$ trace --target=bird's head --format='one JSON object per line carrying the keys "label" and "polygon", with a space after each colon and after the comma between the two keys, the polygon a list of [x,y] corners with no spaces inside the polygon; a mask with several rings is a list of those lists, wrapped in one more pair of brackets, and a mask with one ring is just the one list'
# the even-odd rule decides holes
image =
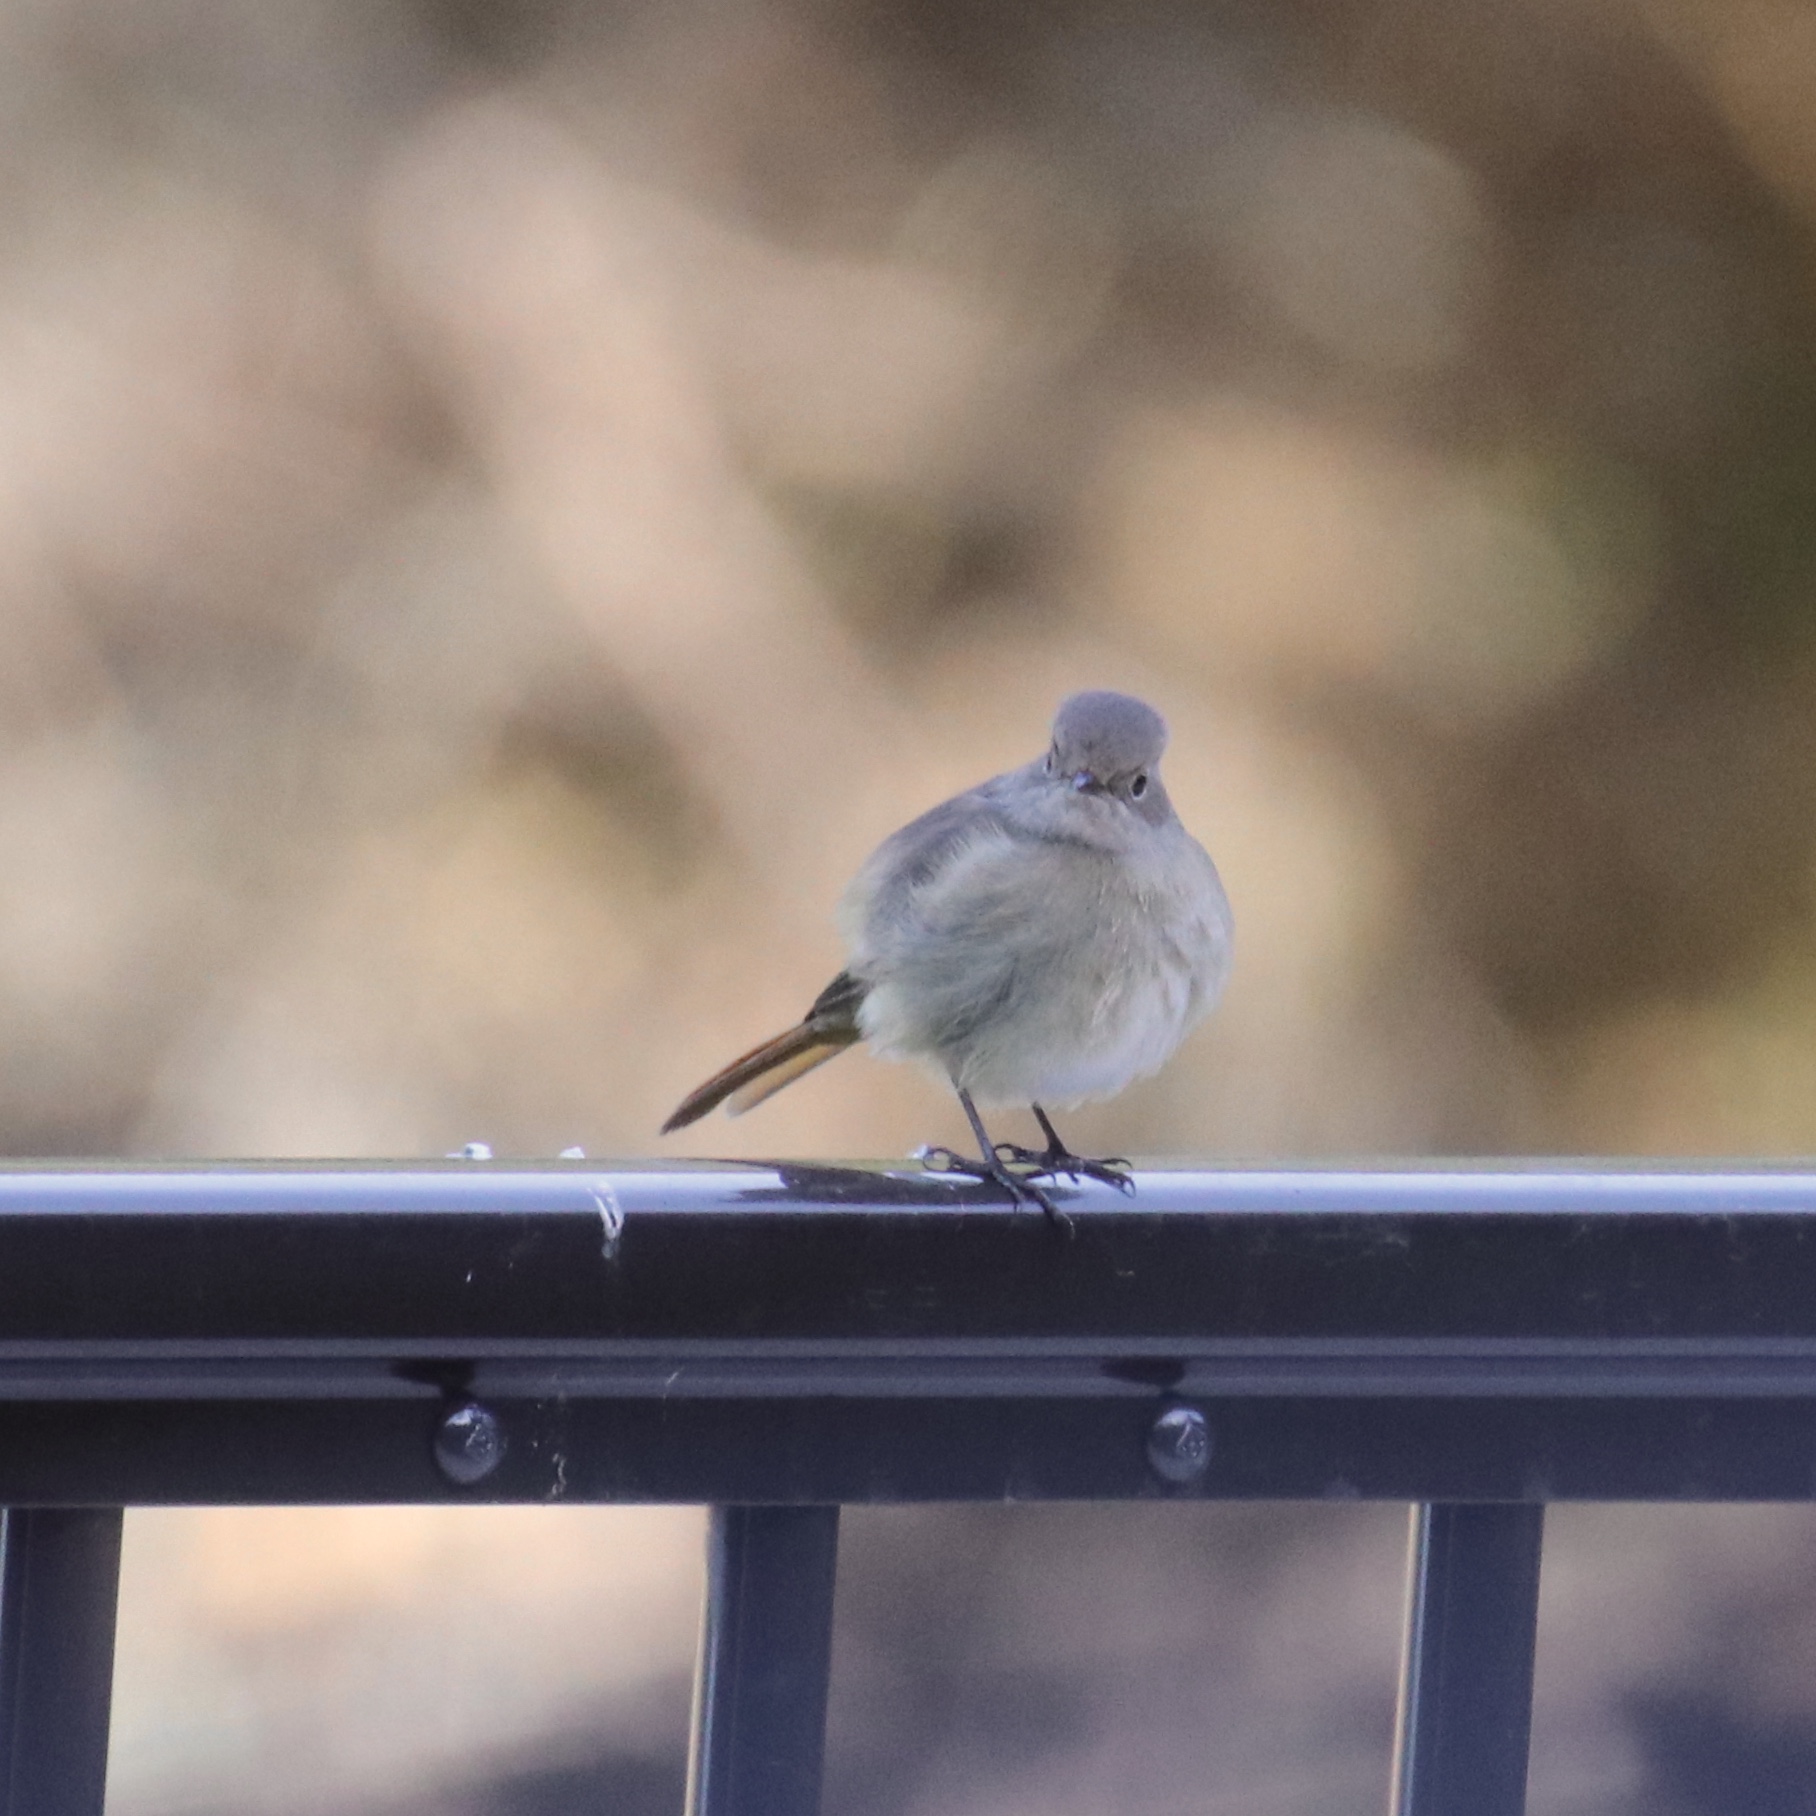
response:
{"label": "bird's head", "polygon": [[1157,823],[1170,813],[1157,769],[1167,742],[1167,729],[1160,715],[1142,701],[1120,693],[1096,690],[1072,695],[1061,704],[1053,724],[1052,742],[1043,766],[1046,776],[1076,795],[1118,803]]}

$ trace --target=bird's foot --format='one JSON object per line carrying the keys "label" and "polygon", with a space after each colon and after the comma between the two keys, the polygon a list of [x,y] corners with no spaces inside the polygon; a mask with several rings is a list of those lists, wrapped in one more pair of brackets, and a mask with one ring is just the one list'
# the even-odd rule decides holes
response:
{"label": "bird's foot", "polygon": [[987,1159],[972,1158],[947,1147],[924,1147],[917,1156],[930,1171],[954,1173],[997,1185],[1017,1207],[1024,1205],[1037,1206],[1049,1222],[1070,1232],[1073,1221],[1058,1208],[1049,1195],[1027,1177],[1015,1172],[999,1156],[1000,1148]]}
{"label": "bird's foot", "polygon": [[994,1151],[1000,1161],[1029,1169],[1022,1179],[1056,1178],[1063,1175],[1074,1180],[1090,1178],[1132,1196],[1135,1191],[1131,1161],[1123,1157],[1085,1158],[1074,1153],[1061,1142],[1055,1140],[1044,1150],[1034,1150],[1009,1143],[997,1143]]}

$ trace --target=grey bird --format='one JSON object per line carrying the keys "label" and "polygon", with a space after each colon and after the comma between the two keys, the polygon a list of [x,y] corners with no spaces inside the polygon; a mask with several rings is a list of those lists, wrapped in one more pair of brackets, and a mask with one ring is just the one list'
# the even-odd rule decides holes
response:
{"label": "grey bird", "polygon": [[[1086,1176],[1132,1190],[1126,1160],[1086,1160],[1067,1148],[1045,1109],[1108,1097],[1159,1068],[1219,1000],[1231,961],[1232,917],[1210,855],[1180,824],[1158,772],[1168,733],[1158,712],[1127,694],[1091,690],[1062,702],[1046,755],[936,806],[887,839],[861,868],[838,910],[850,960],[797,1025],[732,1062],[689,1095],[663,1125],[664,1135],[693,1123],[722,1103],[739,1115],[861,1039],[881,1057],[921,1061],[954,1086],[981,1150],[976,1162],[949,1149],[923,1150],[928,1162],[992,1182],[1016,1201],[1058,1214],[1036,1181]],[[992,1141],[979,1114],[979,1104],[1028,1104],[1049,1143],[1043,1152]]]}

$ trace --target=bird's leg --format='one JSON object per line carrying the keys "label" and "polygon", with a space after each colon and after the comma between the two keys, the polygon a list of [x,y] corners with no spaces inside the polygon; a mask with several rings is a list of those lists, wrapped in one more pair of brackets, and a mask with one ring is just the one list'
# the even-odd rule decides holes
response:
{"label": "bird's leg", "polygon": [[930,1147],[922,1151],[922,1159],[940,1171],[958,1173],[995,1184],[1007,1194],[1012,1203],[1037,1205],[1048,1220],[1059,1226],[1070,1227],[1070,1222],[1040,1187],[1012,1171],[1000,1157],[997,1144],[993,1143],[967,1090],[954,1086],[980,1148],[981,1159],[974,1160],[947,1147]]}
{"label": "bird's leg", "polygon": [[1064,1176],[1074,1179],[1088,1177],[1132,1195],[1135,1189],[1130,1173],[1132,1163],[1125,1158],[1085,1159],[1071,1151],[1042,1107],[1036,1103],[1030,1107],[1049,1143],[1046,1150],[1041,1152],[1006,1143],[998,1144],[994,1151],[999,1158],[1030,1168],[1032,1178]]}

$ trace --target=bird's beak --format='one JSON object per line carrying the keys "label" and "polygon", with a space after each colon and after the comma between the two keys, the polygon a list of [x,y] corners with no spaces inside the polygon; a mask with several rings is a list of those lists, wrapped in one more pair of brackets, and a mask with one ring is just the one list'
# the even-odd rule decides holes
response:
{"label": "bird's beak", "polygon": [[1079,770],[1070,779],[1073,789],[1078,792],[1086,792],[1096,787],[1096,778],[1089,770]]}

